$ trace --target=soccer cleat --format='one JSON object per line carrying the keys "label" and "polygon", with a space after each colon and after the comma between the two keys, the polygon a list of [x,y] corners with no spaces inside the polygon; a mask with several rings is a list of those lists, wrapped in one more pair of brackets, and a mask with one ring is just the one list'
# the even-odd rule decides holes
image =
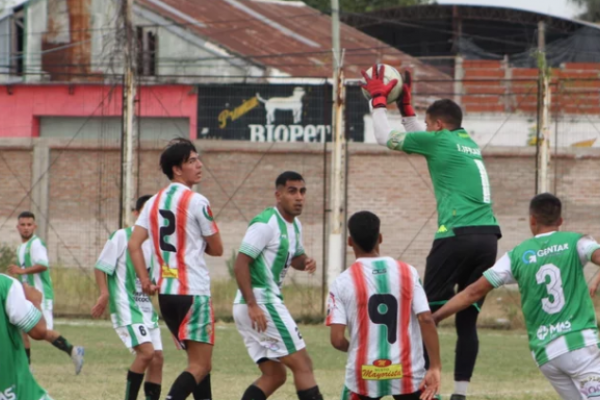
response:
{"label": "soccer cleat", "polygon": [[84,361],[84,348],[81,346],[75,346],[72,351],[71,354],[71,358],[75,366],[75,371],[76,375],[79,375],[81,371]]}
{"label": "soccer cleat", "polygon": [[462,395],[454,394],[453,393],[450,399],[451,400],[466,400],[466,396]]}

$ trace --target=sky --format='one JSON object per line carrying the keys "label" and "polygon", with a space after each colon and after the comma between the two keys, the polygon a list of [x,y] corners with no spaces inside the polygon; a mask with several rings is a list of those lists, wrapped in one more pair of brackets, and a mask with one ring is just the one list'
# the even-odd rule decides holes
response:
{"label": "sky", "polygon": [[572,18],[579,13],[579,9],[567,0],[437,0],[437,4],[465,4],[476,5],[499,6],[522,9],[550,14],[561,17]]}

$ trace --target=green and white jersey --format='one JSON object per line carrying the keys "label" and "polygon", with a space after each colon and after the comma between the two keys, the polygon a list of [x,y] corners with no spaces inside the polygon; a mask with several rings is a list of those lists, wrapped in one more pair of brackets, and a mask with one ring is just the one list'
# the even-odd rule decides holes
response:
{"label": "green and white jersey", "polygon": [[438,229],[434,239],[451,237],[459,233],[454,229],[481,226],[492,227],[491,232],[500,234],[497,221],[492,210],[492,199],[490,185],[485,165],[483,161],[480,149],[465,130],[461,128],[453,131],[445,130],[434,132],[416,132],[406,133],[393,130],[389,135],[387,147],[393,150],[399,150],[409,154],[413,153],[422,155],[426,158],[436,198],[438,218]]}
{"label": "green and white jersey", "polygon": [[[142,290],[141,283],[136,274],[127,246],[130,237],[133,231],[133,226],[125,229],[118,230],[111,235],[97,261],[95,268],[106,273],[109,292],[111,319],[115,328],[134,324],[143,324],[150,328],[158,328],[158,316],[153,307],[150,299]],[[154,258],[151,240],[147,240],[141,245],[149,275],[155,282]]]}
{"label": "green and white jersey", "polygon": [[[293,258],[303,255],[304,251],[302,243],[302,227],[300,222],[296,217],[293,223],[287,222],[275,207],[266,209],[251,221],[243,240],[239,251],[254,259],[250,265],[251,281],[254,295],[258,304],[269,304],[284,303],[280,288]],[[236,304],[245,302],[239,289],[233,302]]]}
{"label": "green and white jersey", "polygon": [[[18,248],[17,253],[19,265],[23,268],[28,268],[36,265],[40,265],[49,268],[49,258],[45,243],[38,236],[34,235],[25,243],[21,244]],[[40,273],[21,275],[21,281],[34,287],[43,294],[43,299],[42,306],[44,306],[45,300],[53,300],[54,296],[51,278],[49,269]]]}
{"label": "green and white jersey", "polygon": [[0,273],[0,389],[0,399],[13,400],[51,400],[44,389],[38,384],[30,371],[22,337],[22,331],[28,332],[35,327],[42,317],[41,312],[30,302],[26,298],[21,284],[16,279]]}
{"label": "green and white jersey", "polygon": [[533,356],[539,366],[565,353],[598,343],[597,323],[593,305],[584,276],[583,268],[600,245],[591,237],[571,232],[550,232],[527,240],[507,253],[491,268],[482,275],[495,287],[511,283],[517,283],[521,294],[522,308],[528,333],[529,345]]}

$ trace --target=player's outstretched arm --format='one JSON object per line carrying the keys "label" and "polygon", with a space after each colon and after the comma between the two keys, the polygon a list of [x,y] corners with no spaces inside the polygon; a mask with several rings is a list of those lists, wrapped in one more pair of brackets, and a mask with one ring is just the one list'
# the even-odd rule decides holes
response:
{"label": "player's outstretched arm", "polygon": [[109,298],[109,292],[106,277],[106,273],[98,269],[94,269],[94,273],[97,285],[100,291],[100,294],[95,305],[92,307],[91,314],[93,318],[97,318],[101,317],[105,310],[107,306]]}
{"label": "player's outstretched arm", "polygon": [[139,225],[136,225],[128,242],[128,250],[137,275],[140,280],[143,292],[151,296],[157,291],[157,287],[152,282],[148,274],[147,266],[146,265],[142,248],[144,241],[148,239],[148,231]]}
{"label": "player's outstretched arm", "polygon": [[330,324],[330,341],[333,347],[338,350],[342,352],[347,352],[350,344],[349,343],[345,336],[346,325],[340,324]]}
{"label": "player's outstretched arm", "polygon": [[251,257],[239,251],[234,266],[234,273],[238,286],[247,305],[248,309],[248,314],[253,324],[253,328],[260,332],[266,331],[267,322],[264,313],[257,303],[253,292],[251,283],[250,264],[253,260]]}
{"label": "player's outstretched arm", "polygon": [[435,322],[430,311],[426,311],[417,315],[425,347],[430,361],[430,365],[425,377],[422,382],[419,389],[422,393],[420,399],[430,400],[438,393],[441,382],[441,363],[439,341]]}
{"label": "player's outstretched arm", "polygon": [[316,261],[305,254],[296,257],[292,259],[291,266],[295,269],[301,271],[305,271],[312,275],[316,270]]}
{"label": "player's outstretched arm", "polygon": [[438,323],[448,317],[470,306],[488,294],[495,287],[484,277],[481,278],[456,295],[447,303],[433,314],[435,322]]}
{"label": "player's outstretched arm", "polygon": [[[597,274],[593,280],[592,281],[589,287],[589,291],[591,296],[594,297],[600,285],[600,274]],[[591,253],[590,261],[596,265],[600,266],[600,249],[595,249],[597,250],[594,250],[592,254]]]}

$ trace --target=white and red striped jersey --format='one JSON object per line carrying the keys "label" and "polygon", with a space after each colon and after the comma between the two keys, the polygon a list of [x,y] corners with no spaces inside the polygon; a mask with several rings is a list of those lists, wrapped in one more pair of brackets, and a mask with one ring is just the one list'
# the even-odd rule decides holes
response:
{"label": "white and red striped jersey", "polygon": [[170,295],[195,295],[210,296],[210,280],[204,257],[207,243],[204,238],[218,233],[218,228],[213,218],[208,199],[184,185],[177,183],[172,183],[148,200],[136,224],[141,227],[147,229],[155,251],[156,260],[159,267],[158,276],[159,293]]}
{"label": "white and red striped jersey", "polygon": [[417,318],[418,314],[429,311],[429,305],[415,268],[411,266],[388,257],[360,258],[334,281],[330,288],[326,325],[338,324],[347,325],[350,336],[346,372],[345,384],[352,392],[365,396],[376,398],[392,395],[408,394],[416,392],[426,372],[424,362],[421,331]]}

